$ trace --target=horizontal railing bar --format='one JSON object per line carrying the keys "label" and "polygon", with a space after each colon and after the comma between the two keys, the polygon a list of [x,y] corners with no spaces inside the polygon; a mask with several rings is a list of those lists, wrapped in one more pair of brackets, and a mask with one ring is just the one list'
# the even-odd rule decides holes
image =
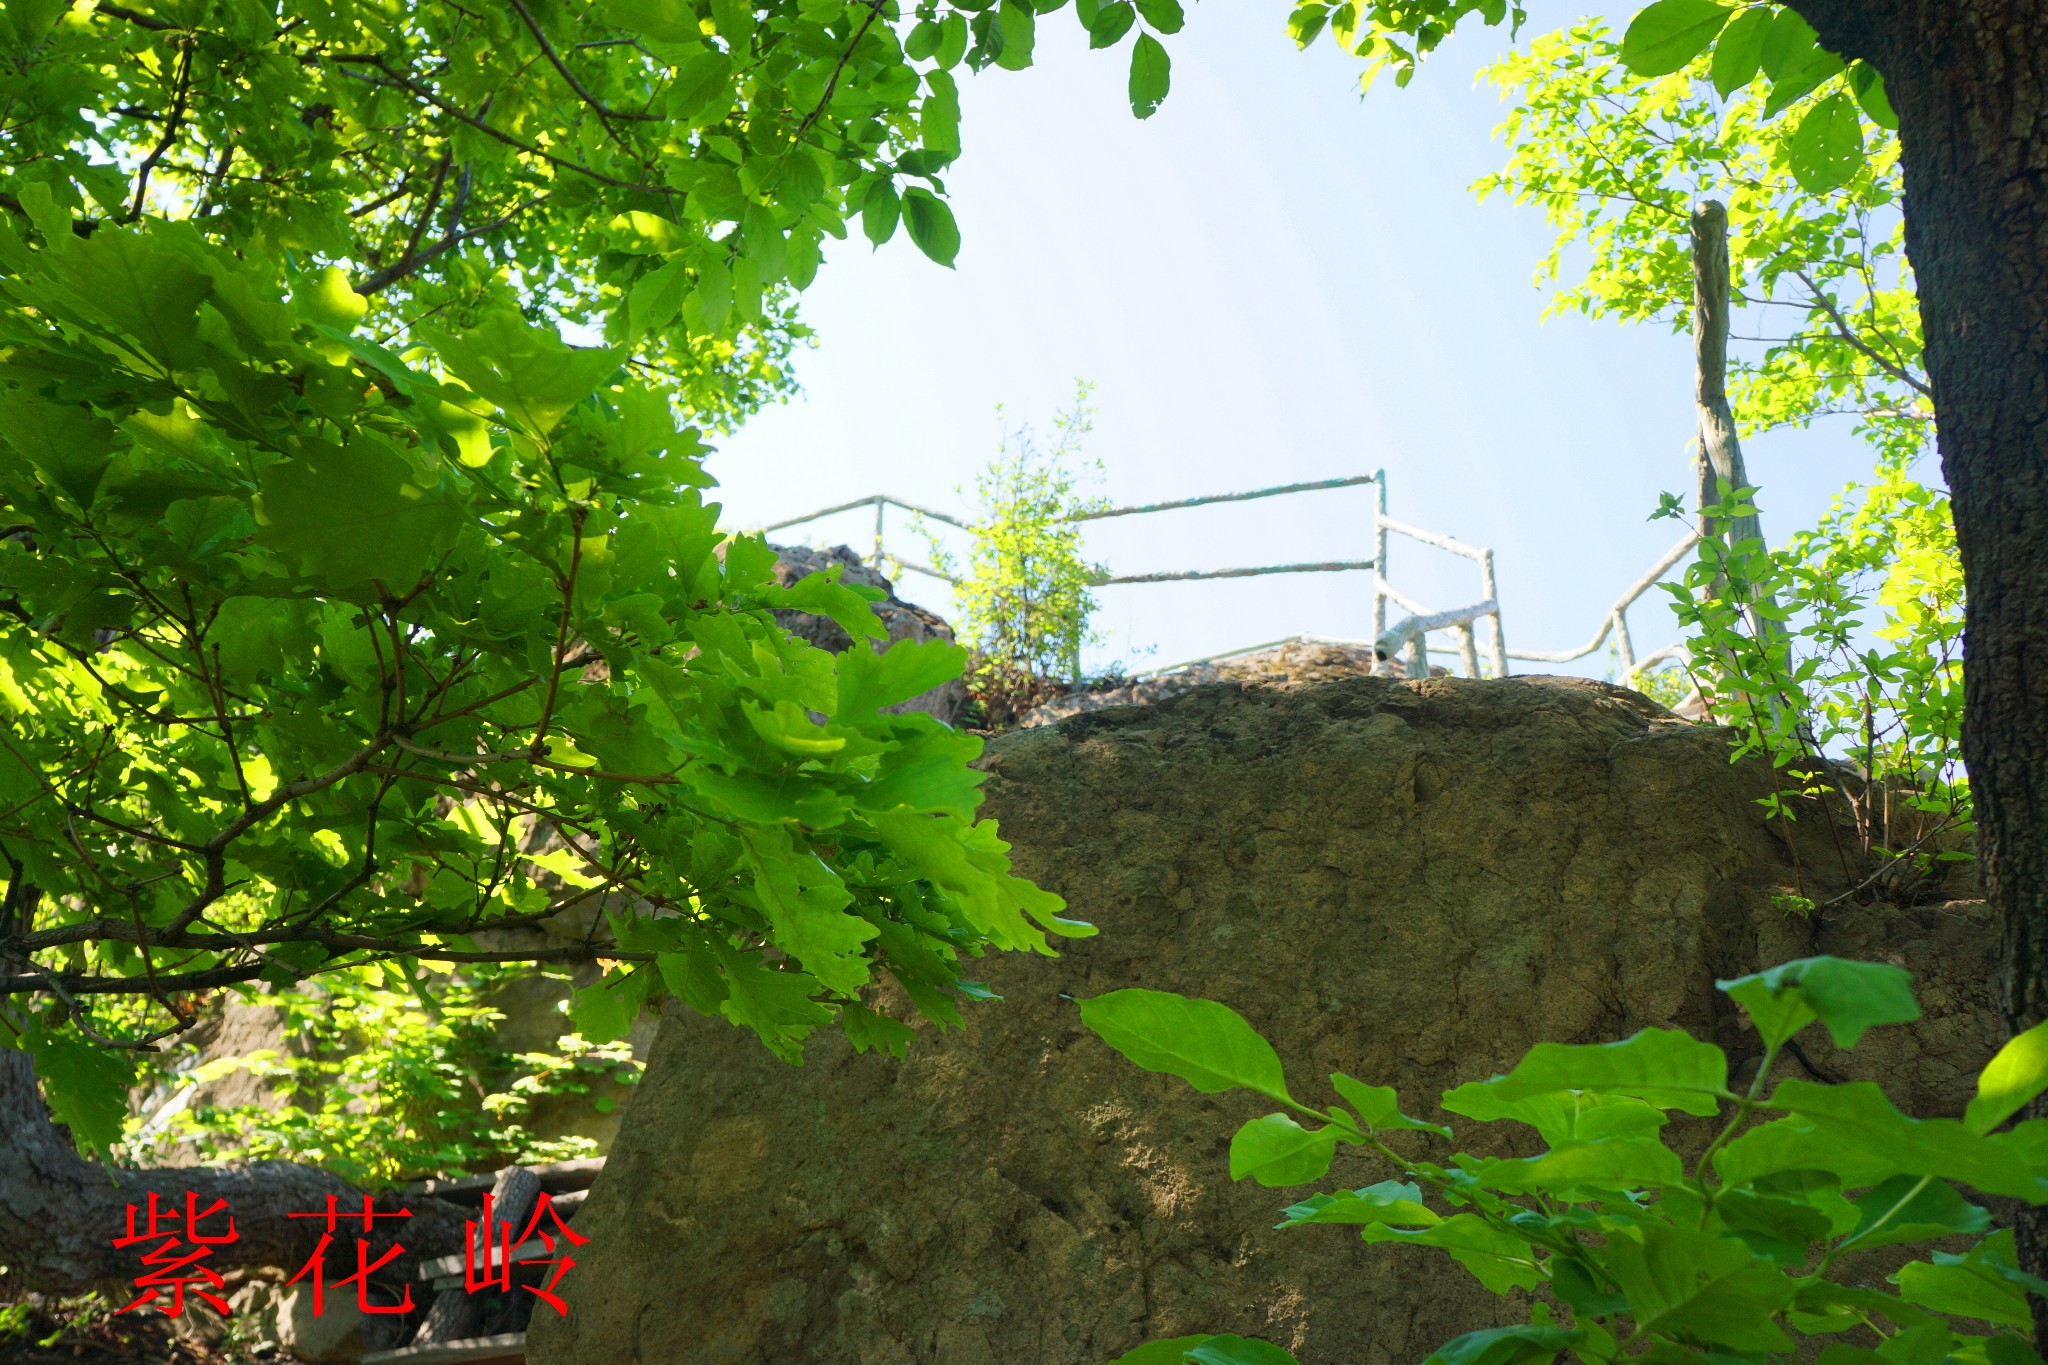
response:
{"label": "horizontal railing bar", "polygon": [[1432,614],[1431,609],[1406,596],[1390,584],[1383,582],[1380,586],[1381,594],[1414,616],[1424,616]]}
{"label": "horizontal railing bar", "polygon": [[1610,607],[1599,629],[1589,643],[1574,651],[1545,652],[1508,650],[1508,657],[1528,661],[1559,663],[1572,661],[1590,654],[1604,642],[1613,628],[1617,617],[1646,592],[1698,542],[1700,531],[1692,527],[1655,564]]}
{"label": "horizontal railing bar", "polygon": [[1381,515],[1376,518],[1377,527],[1389,530],[1434,547],[1475,560],[1481,559],[1487,551],[1468,545],[1452,537],[1432,532]]}
{"label": "horizontal railing bar", "polygon": [[1334,489],[1373,483],[1377,476],[1366,475],[1294,484],[1246,492],[1211,495],[1138,506],[1105,509],[1077,514],[1071,520],[1083,521],[1188,508],[1219,503],[1249,500],[1302,492]]}
{"label": "horizontal railing bar", "polygon": [[884,504],[898,507],[961,529],[972,530],[970,526],[950,515],[884,494],[876,494],[780,521],[760,528],[763,533],[781,529],[860,508]]}
{"label": "horizontal railing bar", "polygon": [[1390,628],[1379,637],[1376,646],[1390,656],[1409,641],[1428,632],[1471,623],[1477,619],[1497,612],[1498,608],[1496,599],[1489,599],[1479,603],[1426,616],[1412,616]]}
{"label": "horizontal railing bar", "polygon": [[1103,586],[1230,578],[1289,573],[1353,571],[1372,569],[1373,560],[1359,561],[1340,561],[1194,571],[1167,572],[1107,577],[1090,580],[1090,586]]}
{"label": "horizontal railing bar", "polygon": [[962,580],[955,576],[947,574],[927,566],[899,559],[892,555],[884,557],[901,570],[907,570],[920,573],[948,583],[960,587]]}

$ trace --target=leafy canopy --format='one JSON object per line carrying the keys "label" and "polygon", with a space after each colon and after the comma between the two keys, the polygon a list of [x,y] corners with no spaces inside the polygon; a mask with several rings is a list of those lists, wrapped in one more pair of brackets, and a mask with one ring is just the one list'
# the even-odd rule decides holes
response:
{"label": "leafy canopy", "polygon": [[[1772,1067],[1785,1043],[1817,1021],[1845,1048],[1874,1028],[1919,1018],[1904,970],[1818,956],[1720,984],[1759,1031],[1765,1054],[1750,1086],[1734,1092],[1720,1047],[1654,1027],[1609,1045],[1540,1044],[1507,1074],[1457,1087],[1441,1097],[1446,1114],[1533,1129],[1545,1149],[1522,1159],[1452,1155],[1442,1165],[1388,1144],[1389,1131],[1431,1126],[1402,1116],[1392,1092],[1336,1073],[1330,1083],[1343,1103],[1321,1110],[1291,1098],[1275,1052],[1239,1014],[1218,1003],[1147,990],[1122,990],[1081,1002],[1082,1023],[1140,1067],[1179,1076],[1204,1093],[1246,1088],[1289,1109],[1245,1122],[1230,1144],[1231,1177],[1279,1187],[1319,1182],[1341,1144],[1367,1149],[1395,1173],[1368,1187],[1313,1194],[1285,1209],[1280,1229],[1330,1224],[1357,1227],[1365,1243],[1425,1247],[1447,1255],[1494,1294],[1547,1290],[1546,1301],[1519,1296],[1529,1322],[1461,1335],[1428,1357],[1441,1365],[1546,1365],[1568,1349],[1582,1361],[1789,1356],[1803,1338],[1867,1329],[1884,1343],[1878,1350],[1828,1343],[1821,1355],[1833,1365],[1884,1360],[2034,1361],[2027,1293],[2048,1288],[2017,1269],[2013,1237],[1958,1188],[2048,1204],[2047,1120],[1999,1127],[2048,1087],[2048,1024],[2013,1039],[1987,1067],[1963,1120],[1908,1118],[1871,1082],[1827,1085],[1788,1078],[1770,1086]],[[1266,1365],[1294,1360],[1277,1345],[1230,1335],[1201,1334],[1148,1344],[1118,1358],[1117,1365]],[[1855,1259],[1868,1250],[1973,1237],[1967,1251],[1935,1251],[1890,1275],[1891,1291],[1870,1287]],[[1671,1110],[1719,1119],[1718,1135],[1688,1164],[1662,1139]]]}

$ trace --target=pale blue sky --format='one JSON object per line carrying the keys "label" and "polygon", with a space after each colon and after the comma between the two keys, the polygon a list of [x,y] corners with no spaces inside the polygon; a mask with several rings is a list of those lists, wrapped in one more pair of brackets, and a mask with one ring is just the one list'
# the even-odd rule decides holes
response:
{"label": "pale blue sky", "polygon": [[[1689,339],[1660,331],[1563,317],[1547,321],[1530,277],[1551,236],[1538,212],[1499,201],[1478,205],[1467,188],[1504,156],[1491,134],[1503,107],[1472,78],[1506,37],[1482,30],[1449,41],[1405,91],[1384,83],[1360,101],[1352,61],[1328,47],[1298,54],[1281,30],[1284,6],[1250,0],[1204,0],[1173,40],[1173,91],[1159,115],[1138,123],[1125,104],[1123,54],[1088,53],[1070,12],[1043,21],[1035,68],[963,80],[965,153],[947,182],[965,241],[955,272],[932,266],[902,236],[876,254],[859,235],[835,248],[803,305],[820,343],[797,362],[804,394],[757,417],[712,459],[732,525],[754,526],[877,491],[964,511],[975,472],[996,448],[996,405],[1044,425],[1083,375],[1095,382],[1099,415],[1087,451],[1107,466],[1102,494],[1121,504],[1388,470],[1392,516],[1496,549],[1510,645],[1561,650],[1589,637],[1606,605],[1676,538],[1674,523],[1645,521],[1660,490],[1686,488],[1691,424]],[[1100,623],[1111,640],[1090,662],[1163,663],[1298,632],[1357,637],[1369,633],[1368,578],[1360,573],[1104,588]],[[1120,573],[1367,556],[1367,490],[1350,490],[1096,524],[1088,548]],[[1846,428],[1759,439],[1747,451],[1772,538],[1811,521],[1867,464]],[[1478,598],[1476,575],[1465,562],[1398,541],[1389,563],[1395,585],[1439,610]],[[1673,639],[1668,608],[1647,599],[1631,619],[1640,651]],[[812,527],[809,538],[869,545],[870,514]],[[908,575],[904,594],[945,612],[944,585]],[[1604,651],[1571,670],[1602,674]],[[917,548],[900,519],[899,551]]]}

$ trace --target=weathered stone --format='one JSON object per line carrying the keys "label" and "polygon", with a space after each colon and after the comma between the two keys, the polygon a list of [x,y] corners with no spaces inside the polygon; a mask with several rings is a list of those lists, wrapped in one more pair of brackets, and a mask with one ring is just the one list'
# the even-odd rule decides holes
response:
{"label": "weathered stone", "polygon": [[[1275,647],[1216,661],[1205,661],[1117,686],[1070,692],[1031,710],[1018,721],[1024,727],[1048,724],[1071,716],[1120,706],[1153,704],[1215,682],[1247,682],[1280,685],[1298,685],[1372,675],[1376,653],[1367,646],[1320,641],[1295,641]],[[1398,668],[1382,665],[1382,672],[1398,672]]]}
{"label": "weathered stone", "polygon": [[[989,800],[1021,867],[1103,931],[1051,959],[1002,954],[972,966],[1000,996],[951,1033],[920,1023],[908,1062],[857,1054],[838,1036],[814,1038],[802,1069],[785,1067],[742,1032],[676,1009],[662,1024],[646,1079],[578,1226],[593,1238],[566,1283],[571,1313],[534,1319],[529,1358],[541,1365],[1098,1365],[1154,1336],[1232,1330],[1279,1341],[1309,1365],[1419,1360],[1453,1334],[1501,1322],[1504,1309],[1438,1253],[1364,1245],[1342,1229],[1272,1230],[1291,1194],[1228,1181],[1228,1136],[1270,1105],[1240,1093],[1209,1097],[1128,1064],[1080,1027],[1075,1000],[1137,984],[1231,1003],[1276,1043],[1302,1098],[1322,1100],[1331,1070],[1399,1086],[1410,1111],[1431,1113],[1443,1088],[1505,1068],[1537,1040],[1612,1041],[1647,1025],[1677,1025],[1715,1039],[1746,1067],[1758,1051],[1713,980],[1817,951],[1899,962],[1918,972],[1923,1023],[1873,1032],[1854,1054],[1836,1054],[1811,1030],[1803,1054],[1825,1078],[1878,1078],[1919,1114],[1957,1113],[1999,1033],[1990,990],[1997,932],[1981,904],[1838,905],[1812,920],[1787,915],[1772,898],[1797,886],[1823,902],[1847,883],[1820,811],[1785,829],[1762,818],[1768,768],[1731,762],[1725,734],[1679,722],[1633,692],[1571,679],[1397,681],[1369,678],[1292,689],[1228,685],[1013,733],[989,746]],[[1385,1177],[1373,1160],[1346,1150],[1330,1182],[1354,1187]],[[876,1004],[907,1018],[902,998],[885,988]],[[1469,1124],[1460,1144],[1501,1151]]]}

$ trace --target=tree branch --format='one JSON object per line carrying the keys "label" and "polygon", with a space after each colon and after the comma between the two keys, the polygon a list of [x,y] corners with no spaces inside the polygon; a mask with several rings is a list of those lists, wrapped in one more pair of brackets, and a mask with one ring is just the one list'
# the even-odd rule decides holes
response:
{"label": "tree branch", "polygon": [[510,4],[536,39],[543,53],[577,95],[602,118],[638,121],[661,121],[658,114],[612,110],[606,106],[582,84],[561,59],[522,0],[509,0]]}

